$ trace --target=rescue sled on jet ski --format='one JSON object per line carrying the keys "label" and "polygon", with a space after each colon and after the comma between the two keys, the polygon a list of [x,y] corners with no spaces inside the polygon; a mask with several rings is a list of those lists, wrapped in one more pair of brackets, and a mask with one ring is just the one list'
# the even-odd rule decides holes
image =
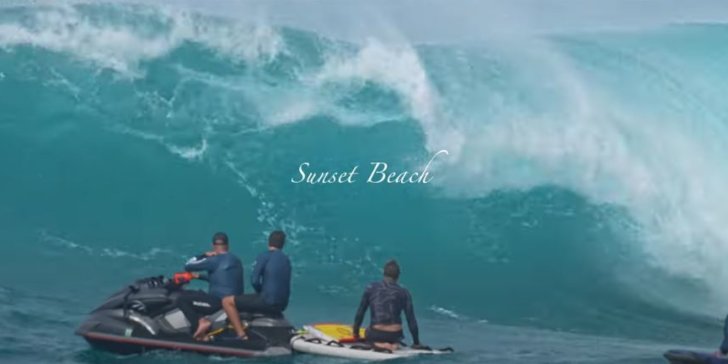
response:
{"label": "rescue sled on jet ski", "polygon": [[[291,346],[297,352],[334,357],[372,361],[379,361],[426,355],[436,355],[452,353],[453,349],[449,348],[435,349],[428,348],[414,349],[403,345],[397,350],[391,351],[378,349],[367,343],[354,340],[351,326],[342,324],[313,324],[304,326],[291,340]],[[366,333],[362,330],[360,337],[365,337]]]}

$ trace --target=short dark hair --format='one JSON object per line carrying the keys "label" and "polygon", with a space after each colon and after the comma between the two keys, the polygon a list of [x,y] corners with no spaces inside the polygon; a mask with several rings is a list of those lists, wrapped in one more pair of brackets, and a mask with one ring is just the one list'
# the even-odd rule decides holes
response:
{"label": "short dark hair", "polygon": [[215,244],[218,240],[222,240],[227,246],[228,242],[228,237],[226,233],[222,232],[218,232],[214,234],[212,238],[212,243]]}
{"label": "short dark hair", "polygon": [[285,233],[283,231],[279,230],[274,230],[276,231],[271,232],[269,236],[268,243],[269,246],[274,247],[278,249],[282,249],[285,243],[286,237]]}
{"label": "short dark hair", "polygon": [[388,277],[393,279],[396,280],[399,278],[400,272],[400,268],[396,260],[389,260],[384,266],[383,273],[385,277]]}

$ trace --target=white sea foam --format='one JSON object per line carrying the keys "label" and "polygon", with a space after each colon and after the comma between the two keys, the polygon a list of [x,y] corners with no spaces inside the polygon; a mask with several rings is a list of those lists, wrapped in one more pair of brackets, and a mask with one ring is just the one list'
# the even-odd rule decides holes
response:
{"label": "white sea foam", "polygon": [[42,231],[40,234],[40,239],[49,244],[67,249],[77,250],[92,256],[115,258],[128,258],[137,260],[148,261],[156,258],[161,255],[174,255],[174,253],[168,249],[158,248],[155,247],[145,252],[131,252],[116,248],[110,247],[93,247],[86,245],[77,243],[67,239]]}
{"label": "white sea foam", "polygon": [[427,74],[416,50],[406,43],[394,44],[385,44],[375,39],[370,39],[354,54],[336,53],[330,56],[326,63],[314,79],[315,84],[340,83],[346,84],[369,81],[392,89],[403,99],[412,117],[418,120],[426,132],[428,149],[435,150],[447,149],[451,154],[458,155],[463,138],[458,131],[451,127],[445,115],[441,113],[439,102],[439,96],[431,84]]}
{"label": "white sea foam", "polygon": [[185,42],[194,42],[209,48],[234,61],[267,61],[276,57],[283,49],[282,39],[271,27],[261,24],[250,25],[231,22],[220,19],[202,18],[188,11],[159,6],[147,7],[118,4],[105,6],[120,9],[122,15],[119,19],[95,16],[93,12],[104,9],[80,5],[59,4],[33,7],[22,20],[17,19],[0,21],[0,46],[7,47],[27,45],[70,54],[79,59],[89,61],[103,67],[112,69],[125,75],[138,76],[143,72],[138,66],[141,61],[157,58],[165,55]]}
{"label": "white sea foam", "polygon": [[[521,91],[550,102],[550,110],[535,112],[527,110],[531,105],[503,103],[497,112],[483,115],[468,109],[473,120],[465,120],[456,127],[466,137],[457,161],[446,166],[439,173],[447,177],[440,184],[454,196],[483,196],[497,189],[528,189],[542,185],[556,185],[576,191],[596,203],[606,203],[625,207],[637,224],[624,231],[626,238],[640,243],[634,250],[645,252],[649,259],[645,263],[674,276],[696,280],[709,287],[715,302],[724,302],[728,297],[728,269],[722,257],[728,256],[728,231],[723,226],[728,217],[728,190],[728,169],[721,167],[728,148],[725,124],[711,125],[709,120],[696,129],[690,107],[699,112],[706,105],[690,105],[690,90],[673,89],[670,78],[655,86],[662,94],[650,94],[657,104],[643,106],[620,95],[645,80],[623,80],[625,90],[606,88],[574,64],[573,60],[546,44],[523,52],[521,62],[530,66],[526,72],[534,89]],[[643,58],[635,67],[646,68],[645,63],[674,79],[690,78],[690,75],[671,72],[661,61]],[[693,309],[711,311],[710,300],[706,301]],[[650,282],[638,282],[642,290],[649,290]]]}
{"label": "white sea foam", "polygon": [[[635,54],[633,67],[646,78],[623,81],[624,90],[609,88],[584,71],[582,62],[565,53],[550,39],[518,39],[506,43],[509,49],[495,48],[490,52],[503,52],[501,61],[508,62],[509,71],[521,73],[513,79],[520,82],[500,91],[487,85],[488,80],[476,90],[493,94],[471,96],[467,105],[436,89],[417,49],[405,44],[387,44],[371,39],[353,52],[333,53],[315,78],[315,85],[372,82],[395,91],[404,101],[411,116],[419,122],[426,137],[426,148],[432,152],[445,148],[451,151],[447,164],[441,165],[439,185],[451,196],[481,197],[500,189],[528,189],[543,185],[556,185],[576,191],[598,205],[604,203],[625,207],[635,222],[624,231],[626,239],[641,242],[635,250],[647,253],[647,264],[674,276],[697,280],[711,289],[714,303],[728,301],[728,268],[720,257],[728,256],[728,232],[723,226],[728,217],[728,190],[728,169],[720,167],[728,150],[728,126],[703,110],[707,107],[720,108],[720,104],[701,104],[716,101],[723,87],[709,88],[714,76],[701,70],[711,81],[695,80],[681,62]],[[655,82],[652,92],[645,96],[656,101],[654,106],[631,102],[622,95],[631,83]],[[466,87],[471,80],[448,78],[447,71],[456,73],[457,61],[446,57],[454,65],[436,64],[440,81]],[[674,88],[675,83],[699,86],[699,93]],[[469,63],[468,67],[488,67],[483,64]],[[461,115],[463,119],[452,119],[452,114]],[[711,310],[710,302],[702,309]]]}
{"label": "white sea foam", "polygon": [[430,310],[438,314],[454,319],[458,320],[463,318],[461,315],[452,310],[437,306],[433,305],[429,307]]}
{"label": "white sea foam", "polygon": [[206,139],[202,139],[199,145],[191,147],[184,147],[171,144],[166,144],[167,148],[174,154],[184,159],[192,161],[198,161],[202,159],[204,155],[208,148],[208,143]]}

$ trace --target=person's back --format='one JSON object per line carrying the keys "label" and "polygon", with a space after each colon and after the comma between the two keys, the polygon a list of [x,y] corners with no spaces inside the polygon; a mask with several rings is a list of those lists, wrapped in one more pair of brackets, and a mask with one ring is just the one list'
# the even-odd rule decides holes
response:
{"label": "person's back", "polygon": [[352,326],[354,337],[358,340],[359,332],[366,310],[370,308],[370,326],[366,334],[367,341],[380,348],[390,350],[396,350],[403,336],[401,315],[404,310],[412,338],[414,347],[419,347],[419,332],[411,296],[408,290],[400,286],[397,282],[400,272],[399,265],[393,260],[386,263],[384,269],[384,280],[369,284],[363,295]]}
{"label": "person's back", "polygon": [[371,283],[366,289],[365,294],[368,297],[370,309],[370,325],[383,325],[402,324],[401,315],[403,311],[412,312],[412,302],[409,291],[392,280],[385,279],[381,281]]}
{"label": "person's back", "polygon": [[287,307],[290,294],[291,266],[289,258],[280,249],[273,249],[265,252],[259,255],[256,261],[256,265],[252,277],[252,284],[257,293],[261,295],[263,300],[269,305],[277,307],[282,311]]}
{"label": "person's back", "polygon": [[207,276],[200,276],[201,279],[206,279],[209,284],[209,294],[219,299],[223,298],[230,295],[236,295],[244,293],[243,268],[240,258],[229,252],[207,257],[201,262],[197,261],[188,263],[185,267],[188,271],[194,269],[198,270],[202,266],[208,269],[200,269],[207,271]]}

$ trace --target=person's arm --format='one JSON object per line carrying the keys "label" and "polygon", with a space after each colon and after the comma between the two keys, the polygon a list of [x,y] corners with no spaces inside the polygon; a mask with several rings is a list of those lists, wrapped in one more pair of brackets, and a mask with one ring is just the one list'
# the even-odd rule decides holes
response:
{"label": "person's arm", "polygon": [[196,274],[196,278],[201,280],[209,282],[209,276],[207,272],[201,272],[203,273],[198,273]]}
{"label": "person's arm", "polygon": [[260,293],[262,291],[263,277],[263,272],[269,258],[269,254],[264,253],[259,255],[254,264],[254,268],[251,277],[251,283],[256,293]]}
{"label": "person's arm", "polygon": [[359,339],[359,331],[364,318],[364,316],[367,310],[369,305],[370,291],[368,287],[363,294],[361,300],[360,304],[356,313],[354,323],[352,327],[354,339]]}
{"label": "person's arm", "polygon": [[214,256],[208,256],[204,254],[192,258],[188,260],[184,268],[185,270],[189,272],[208,271],[213,269],[216,263]]}
{"label": "person's arm", "polygon": [[414,310],[412,299],[409,291],[406,291],[405,296],[405,313],[409,328],[413,341],[413,345],[420,345],[418,327],[415,315]]}

